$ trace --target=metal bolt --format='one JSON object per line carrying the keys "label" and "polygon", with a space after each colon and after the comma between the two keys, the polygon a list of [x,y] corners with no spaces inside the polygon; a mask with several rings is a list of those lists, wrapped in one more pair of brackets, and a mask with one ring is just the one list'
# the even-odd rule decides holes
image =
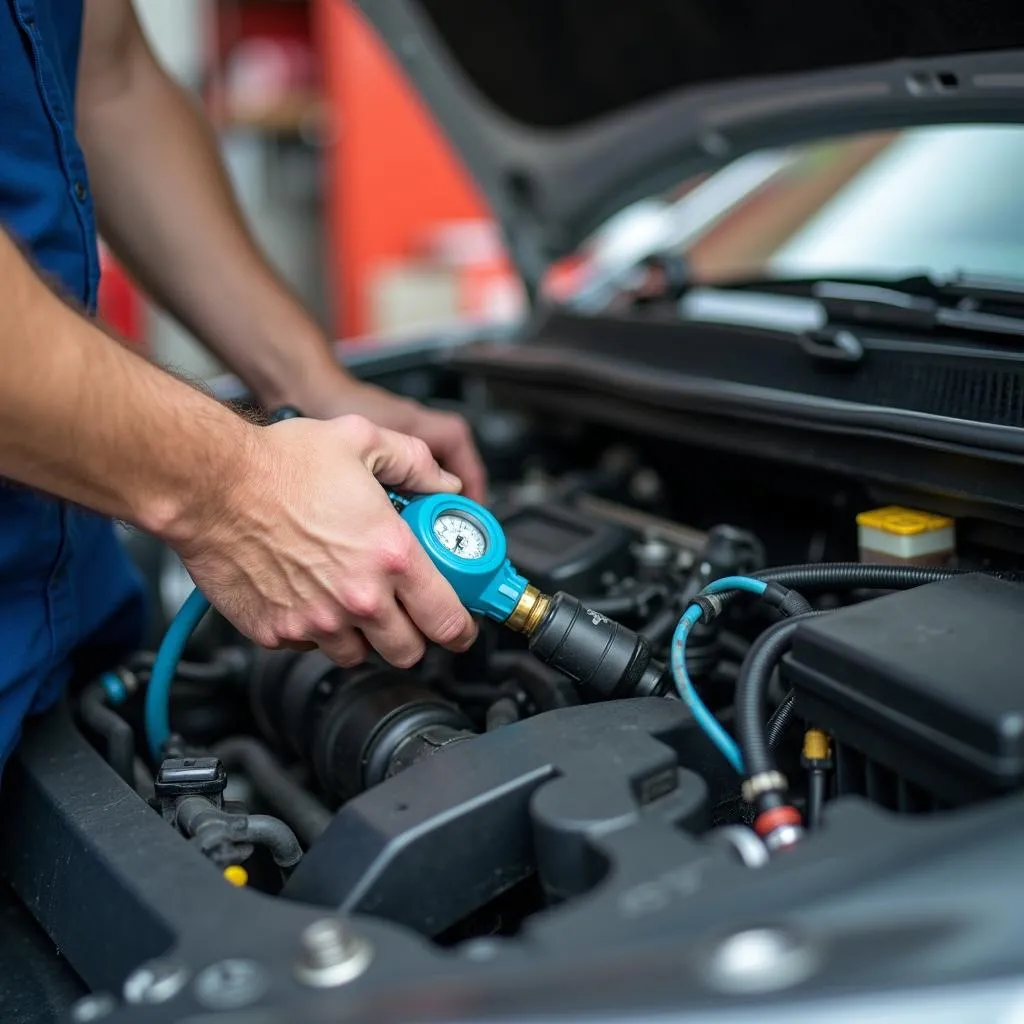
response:
{"label": "metal bolt", "polygon": [[267,990],[269,983],[266,972],[257,962],[245,959],[227,959],[212,964],[199,973],[194,984],[194,991],[197,1001],[208,1008],[216,1010],[238,1009],[255,1003]]}
{"label": "metal bolt", "polygon": [[724,992],[743,994],[763,993],[788,988],[805,981],[817,968],[821,958],[807,945],[791,935],[778,929],[764,928],[740,932],[725,940],[713,953],[707,976],[713,986]]}
{"label": "metal bolt", "polygon": [[303,956],[297,967],[297,973],[300,980],[313,987],[333,987],[347,983],[362,974],[372,959],[372,948],[368,942],[353,934],[341,920],[325,918],[315,922],[307,927],[302,935]]}
{"label": "metal bolt", "polygon": [[645,541],[637,546],[634,553],[639,564],[645,568],[651,570],[664,569],[671,563],[674,552],[673,548],[662,539],[655,537],[648,537]]}
{"label": "metal bolt", "polygon": [[110,993],[100,993],[86,996],[75,1002],[71,1008],[70,1017],[73,1024],[91,1024],[108,1016],[117,1008],[117,999]]}
{"label": "metal bolt", "polygon": [[134,971],[124,983],[123,994],[125,1001],[131,1004],[158,1004],[170,1000],[180,992],[188,980],[189,972],[183,965],[167,960],[153,960]]}

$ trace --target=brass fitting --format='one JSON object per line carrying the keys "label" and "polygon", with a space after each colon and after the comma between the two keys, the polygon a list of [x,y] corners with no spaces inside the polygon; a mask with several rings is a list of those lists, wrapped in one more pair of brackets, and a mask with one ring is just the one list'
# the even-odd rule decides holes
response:
{"label": "brass fitting", "polygon": [[504,624],[511,630],[530,636],[536,630],[547,614],[550,602],[550,598],[531,585],[527,585],[515,608]]}
{"label": "brass fitting", "polygon": [[827,761],[830,757],[830,741],[828,735],[820,730],[811,728],[805,734],[803,748],[803,757],[808,761],[814,762],[819,761]]}

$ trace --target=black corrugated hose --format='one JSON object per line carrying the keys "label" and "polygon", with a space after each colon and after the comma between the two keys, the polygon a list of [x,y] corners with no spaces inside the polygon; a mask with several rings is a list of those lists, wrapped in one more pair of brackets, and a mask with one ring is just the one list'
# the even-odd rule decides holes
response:
{"label": "black corrugated hose", "polygon": [[766,738],[770,751],[778,748],[795,716],[795,690],[790,689],[769,719],[766,728]]}
{"label": "black corrugated hose", "polygon": [[[942,567],[897,566],[885,564],[837,563],[820,563],[773,568],[753,574],[752,578],[794,589],[802,593],[835,590],[873,589],[886,590],[902,590],[950,578],[971,570]],[[741,596],[740,590],[720,595],[720,613]]]}
{"label": "black corrugated hose", "polygon": [[801,623],[830,612],[818,611],[805,613],[785,620],[772,626],[756,639],[742,664],[736,690],[735,711],[735,729],[744,760],[746,775],[750,777],[775,770],[775,764],[764,723],[767,690],[773,672],[783,654],[790,647],[794,635]]}

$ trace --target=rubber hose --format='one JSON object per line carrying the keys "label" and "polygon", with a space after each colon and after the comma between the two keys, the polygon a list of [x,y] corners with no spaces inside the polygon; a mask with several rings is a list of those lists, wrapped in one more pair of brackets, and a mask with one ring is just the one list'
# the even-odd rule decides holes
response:
{"label": "rubber hose", "polygon": [[244,836],[245,840],[267,848],[278,867],[286,871],[292,868],[302,859],[302,851],[295,833],[282,821],[275,817],[259,814],[249,815]]}
{"label": "rubber hose", "polygon": [[[666,588],[657,584],[649,584],[620,595],[583,597],[578,598],[584,607],[614,619],[639,612],[641,606],[664,594]],[[679,618],[677,613],[673,620],[673,624]]]}
{"label": "rubber hose", "polygon": [[134,788],[135,782],[134,762],[135,758],[135,743],[133,730],[129,724],[106,704],[106,693],[101,683],[97,682],[88,685],[82,694],[79,709],[82,722],[105,742],[105,759],[128,785]]}
{"label": "rubber hose", "polygon": [[[243,667],[239,660],[221,652],[217,652],[210,663],[179,661],[175,670],[175,680],[195,683],[214,684],[226,682],[239,675]],[[152,670],[156,657],[155,652],[140,652],[130,659],[129,666],[133,671],[143,671]]]}
{"label": "rubber hose", "polygon": [[178,663],[193,631],[212,606],[197,587],[190,595],[176,614],[162,640],[155,659],[150,680],[146,690],[144,706],[144,721],[146,734],[152,760],[156,765],[161,761],[163,747],[171,735],[169,716],[171,691]]}
{"label": "rubber hose", "polygon": [[802,622],[829,613],[821,611],[807,613],[787,619],[772,626],[756,639],[742,665],[737,685],[735,705],[735,728],[748,777],[775,770],[775,765],[764,725],[766,696],[771,675],[782,655],[791,645],[793,636]]}
{"label": "rubber hose", "polygon": [[653,646],[665,640],[673,631],[678,621],[680,613],[678,604],[672,603],[655,615],[644,628],[640,629],[640,634]]}
{"label": "rubber hose", "polygon": [[520,719],[519,707],[513,698],[505,696],[495,701],[486,711],[486,731],[491,732],[508,725],[513,724]]}
{"label": "rubber hose", "polygon": [[226,739],[215,745],[212,751],[224,764],[228,770],[239,769],[248,776],[260,798],[274,814],[288,824],[307,848],[315,841],[331,822],[332,816],[328,809],[291,778],[269,748],[256,739],[240,736]]}
{"label": "rubber hose", "polygon": [[769,719],[766,728],[766,736],[769,748],[774,751],[778,748],[795,717],[795,691],[790,689]]}
{"label": "rubber hose", "polygon": [[[823,563],[780,567],[756,573],[753,578],[795,589],[801,592],[860,589],[902,590],[946,579],[963,574],[966,570],[947,568],[851,563]],[[740,591],[734,591],[722,595],[720,599],[722,612],[742,595]]]}

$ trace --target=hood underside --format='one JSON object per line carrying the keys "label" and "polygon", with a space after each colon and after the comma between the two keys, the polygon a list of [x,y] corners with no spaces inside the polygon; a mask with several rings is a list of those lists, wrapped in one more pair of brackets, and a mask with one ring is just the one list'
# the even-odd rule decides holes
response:
{"label": "hood underside", "polygon": [[430,107],[483,190],[504,229],[515,261],[528,284],[536,283],[550,261],[571,251],[601,222],[629,202],[756,149],[856,131],[940,123],[1024,121],[1024,5],[1011,0],[844,0],[839,4],[794,0],[773,4],[755,0],[457,0],[360,0],[360,4]]}

